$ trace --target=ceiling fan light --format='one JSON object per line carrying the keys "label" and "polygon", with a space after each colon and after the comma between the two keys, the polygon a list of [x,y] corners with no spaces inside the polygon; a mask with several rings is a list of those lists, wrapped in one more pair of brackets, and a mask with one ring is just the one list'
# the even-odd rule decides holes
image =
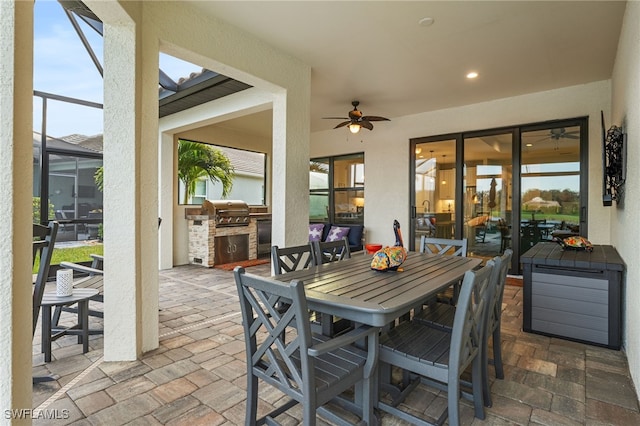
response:
{"label": "ceiling fan light", "polygon": [[361,127],[360,124],[354,123],[353,123],[348,126],[351,133],[356,134],[359,132]]}

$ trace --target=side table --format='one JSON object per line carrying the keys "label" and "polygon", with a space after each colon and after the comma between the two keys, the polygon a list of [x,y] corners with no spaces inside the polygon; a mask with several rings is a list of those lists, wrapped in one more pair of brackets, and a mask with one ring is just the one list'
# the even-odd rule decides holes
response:
{"label": "side table", "polygon": [[[51,342],[65,335],[78,335],[78,343],[83,343],[83,353],[88,352],[89,331],[88,310],[89,300],[98,294],[98,290],[90,288],[74,288],[72,296],[63,297],[57,296],[55,292],[48,292],[44,294],[41,305],[42,315],[42,332],[41,349],[44,354],[45,362],[51,362]],[[77,303],[78,307],[78,315],[77,324],[67,327],[58,327],[52,330],[52,307],[59,307],[72,305]]]}

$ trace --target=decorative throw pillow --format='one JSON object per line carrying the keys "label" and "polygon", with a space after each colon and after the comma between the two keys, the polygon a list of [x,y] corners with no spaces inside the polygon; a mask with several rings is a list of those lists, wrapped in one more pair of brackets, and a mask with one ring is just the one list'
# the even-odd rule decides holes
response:
{"label": "decorative throw pillow", "polygon": [[322,233],[323,235],[324,224],[310,224],[309,227],[309,240],[310,242],[315,241],[321,241]]}
{"label": "decorative throw pillow", "polygon": [[347,227],[332,226],[326,238],[327,243],[328,242],[337,241],[342,239],[347,236],[351,228]]}

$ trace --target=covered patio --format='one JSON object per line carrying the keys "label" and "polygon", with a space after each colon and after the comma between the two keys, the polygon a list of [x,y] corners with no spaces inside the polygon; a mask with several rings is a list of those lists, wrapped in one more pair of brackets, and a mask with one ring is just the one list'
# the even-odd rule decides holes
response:
{"label": "covered patio", "polygon": [[[0,233],[9,239],[0,249],[1,336],[0,359],[9,360],[0,367],[0,401],[9,408],[68,409],[73,420],[82,423],[126,422],[192,423],[200,417],[203,424],[236,424],[243,416],[243,347],[231,274],[184,265],[185,241],[184,207],[175,202],[174,145],[177,136],[219,122],[270,110],[273,133],[268,142],[269,179],[268,200],[273,216],[273,242],[284,246],[306,242],[308,219],[308,159],[365,150],[369,170],[395,170],[402,177],[409,163],[409,138],[422,135],[579,116],[589,117],[590,222],[599,224],[588,237],[594,242],[615,245],[628,263],[624,326],[624,351],[617,352],[521,333],[520,289],[509,288],[504,326],[508,379],[492,384],[496,402],[489,412],[493,423],[588,423],[592,422],[638,423],[637,400],[627,364],[637,384],[640,362],[637,301],[638,261],[637,172],[629,170],[626,205],[614,210],[601,207],[599,186],[602,176],[600,162],[599,115],[603,109],[612,122],[625,124],[629,137],[629,165],[637,161],[638,110],[636,77],[639,60],[637,27],[640,7],[629,1],[614,71],[597,81],[577,82],[553,88],[532,86],[527,93],[508,93],[400,116],[365,141],[345,141],[333,131],[311,131],[311,65],[223,21],[174,2],[105,2],[88,0],[87,4],[105,21],[105,169],[112,170],[105,180],[105,226],[111,233],[104,250],[109,262],[105,276],[105,336],[91,341],[92,351],[82,356],[74,341],[53,350],[56,360],[43,366],[38,350],[27,338],[31,315],[28,308],[31,255],[31,147],[18,142],[32,137],[32,6],[27,2],[1,2],[3,56],[0,63],[6,72],[0,88],[2,130],[0,134],[0,214]],[[254,87],[184,114],[157,118],[157,52],[161,50],[213,69],[222,69]],[[367,174],[367,212],[367,238],[386,242],[391,220],[411,217],[406,176],[395,180],[402,183],[390,194],[388,173]],[[59,381],[32,387],[29,349],[33,349],[35,374],[60,374]],[[264,408],[280,398],[276,395],[263,395]],[[423,399],[411,402],[422,412],[428,404]],[[163,226],[158,231],[156,217],[163,217]],[[463,414],[472,423],[472,409]]]}
{"label": "covered patio", "polygon": [[[103,358],[103,338],[96,336],[91,338],[89,352],[84,355],[74,336],[65,337],[55,342],[52,362],[43,364],[37,337],[34,341],[34,375],[57,375],[59,380],[34,385],[33,407],[47,413],[68,414],[68,418],[58,420],[55,424],[169,424],[235,425],[244,423],[246,384],[245,350],[238,297],[232,272],[195,266],[182,266],[160,272],[159,347],[130,362],[105,362]],[[522,287],[507,285],[503,305],[502,327],[505,380],[496,380],[491,366],[493,407],[487,409],[487,419],[481,422],[473,417],[473,406],[467,402],[462,404],[461,416],[463,424],[520,424],[573,425],[594,423],[628,425],[640,423],[640,411],[623,352],[522,332]],[[424,392],[415,392],[406,402],[406,407],[433,422],[434,408],[446,403],[446,394],[424,386]],[[270,387],[261,385],[259,413],[265,413],[285,399],[284,395]],[[302,411],[297,408],[277,418],[282,424],[291,424],[301,419]],[[271,273],[269,264],[247,268],[250,273],[267,276]],[[383,425],[402,425],[406,423],[386,413],[381,419]],[[43,420],[35,420],[34,424],[50,424]]]}

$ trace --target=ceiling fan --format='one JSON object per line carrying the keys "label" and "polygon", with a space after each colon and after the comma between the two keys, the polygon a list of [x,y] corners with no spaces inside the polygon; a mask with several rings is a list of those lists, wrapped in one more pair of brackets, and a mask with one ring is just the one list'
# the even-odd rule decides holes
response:
{"label": "ceiling fan", "polygon": [[564,128],[552,128],[546,136],[538,141],[539,142],[547,140],[553,140],[557,141],[561,139],[578,139],[581,137],[579,136],[580,130],[568,131]]}
{"label": "ceiling fan", "polygon": [[369,130],[373,129],[372,121],[391,121],[387,118],[379,116],[363,116],[361,111],[356,107],[359,105],[359,101],[351,101],[354,109],[348,112],[348,117],[322,117],[325,119],[336,119],[347,120],[335,126],[334,129],[349,125],[348,126],[350,131],[355,134],[359,132],[360,128],[363,127]]}

